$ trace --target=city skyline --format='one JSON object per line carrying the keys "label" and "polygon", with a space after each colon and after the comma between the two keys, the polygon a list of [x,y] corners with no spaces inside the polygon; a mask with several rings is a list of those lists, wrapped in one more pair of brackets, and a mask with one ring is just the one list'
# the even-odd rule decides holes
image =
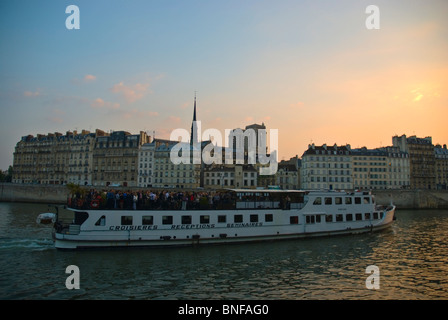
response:
{"label": "city skyline", "polygon": [[[22,136],[81,130],[147,131],[159,138],[169,139],[171,131],[177,128],[191,129],[195,91],[197,96],[197,119],[202,122],[202,129],[215,128],[221,131],[264,122],[268,129],[279,129],[279,160],[302,155],[310,143],[374,148],[391,145],[393,135],[432,136],[434,145],[448,143],[448,133],[446,129],[448,76],[448,22],[445,18],[448,7],[447,1],[393,1],[376,1],[372,3],[365,1],[244,1],[172,1],[168,3],[152,1],[50,1],[40,2],[19,0],[0,2],[0,31],[2,42],[0,65],[1,154],[0,169],[5,171],[12,163],[14,148]],[[374,3],[380,9],[381,29],[367,30],[365,7]],[[80,30],[67,30],[65,23],[68,15],[64,10],[73,3],[80,9]]]}

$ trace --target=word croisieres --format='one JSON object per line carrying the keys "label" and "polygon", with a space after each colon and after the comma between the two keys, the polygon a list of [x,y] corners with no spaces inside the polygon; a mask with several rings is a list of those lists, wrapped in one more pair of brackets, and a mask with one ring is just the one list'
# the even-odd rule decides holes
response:
{"label": "word croisieres", "polygon": [[[225,129],[225,139],[224,143],[225,147],[225,164],[236,164],[245,164],[245,153],[247,156],[248,164],[256,164],[257,162],[261,164],[259,171],[260,175],[272,175],[276,173],[278,168],[277,156],[278,152],[278,129],[269,129],[269,138],[271,151],[269,155],[267,153],[267,134],[265,129],[258,129],[258,134],[254,129],[250,128],[244,131],[240,129]],[[219,130],[211,128],[206,130],[200,136],[201,128],[201,121],[194,121],[192,136],[193,140],[189,141],[190,136],[187,130],[180,128],[173,130],[170,136],[170,140],[179,142],[173,146],[170,152],[170,159],[173,164],[200,164],[203,162],[208,165],[213,164],[222,164],[223,159],[222,154],[223,147],[217,145],[217,142],[222,142],[222,135]],[[213,136],[213,141],[201,148],[201,140],[209,139],[209,142]]]}

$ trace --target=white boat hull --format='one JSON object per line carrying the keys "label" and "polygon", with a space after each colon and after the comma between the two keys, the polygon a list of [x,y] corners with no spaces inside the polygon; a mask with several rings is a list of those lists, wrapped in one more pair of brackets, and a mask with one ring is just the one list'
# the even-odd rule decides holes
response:
{"label": "white boat hull", "polygon": [[[159,225],[157,228],[144,230],[142,226],[128,226],[122,227],[114,225],[107,225],[101,230],[96,231],[87,227],[76,232],[55,232],[55,247],[59,249],[71,249],[111,247],[155,247],[209,245],[279,240],[296,239],[312,237],[357,234],[383,230],[392,224],[394,218],[395,206],[388,210],[384,210],[381,219],[371,220],[336,222],[329,222],[321,221],[320,223],[308,224],[304,213],[298,214],[300,210],[274,210],[277,217],[271,224],[265,223],[257,223],[235,224],[229,223],[206,225],[195,228],[182,228],[177,225],[163,226]],[[290,216],[298,215],[300,224],[286,224]],[[206,215],[210,214],[224,214],[224,211],[200,211],[196,214]],[[118,214],[117,212],[103,211],[92,211],[98,218],[104,214]],[[136,215],[136,211],[121,211],[119,215]],[[173,211],[174,214],[194,214],[188,211]],[[169,214],[165,211],[149,212],[154,215],[159,214]],[[232,215],[240,212],[231,210]],[[143,215],[149,211],[137,213]]]}

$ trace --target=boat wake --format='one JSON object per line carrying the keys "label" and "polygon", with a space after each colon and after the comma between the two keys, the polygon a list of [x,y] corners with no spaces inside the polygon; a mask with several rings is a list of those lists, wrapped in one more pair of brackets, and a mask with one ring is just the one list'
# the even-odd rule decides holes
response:
{"label": "boat wake", "polygon": [[34,239],[4,238],[0,238],[0,250],[6,250],[27,249],[37,251],[52,249],[54,244],[52,239]]}

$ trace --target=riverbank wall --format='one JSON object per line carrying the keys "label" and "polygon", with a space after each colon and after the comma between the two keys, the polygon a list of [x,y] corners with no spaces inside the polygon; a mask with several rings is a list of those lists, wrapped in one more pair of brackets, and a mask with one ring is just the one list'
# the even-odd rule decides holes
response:
{"label": "riverbank wall", "polygon": [[[374,193],[377,204],[386,205],[392,203],[396,205],[398,210],[401,209],[448,209],[448,190],[375,190]],[[69,192],[67,187],[62,185],[33,185],[6,183],[0,183],[0,202],[26,202],[37,203],[60,204],[65,204]],[[141,190],[139,188],[126,188],[126,190],[131,189]]]}

